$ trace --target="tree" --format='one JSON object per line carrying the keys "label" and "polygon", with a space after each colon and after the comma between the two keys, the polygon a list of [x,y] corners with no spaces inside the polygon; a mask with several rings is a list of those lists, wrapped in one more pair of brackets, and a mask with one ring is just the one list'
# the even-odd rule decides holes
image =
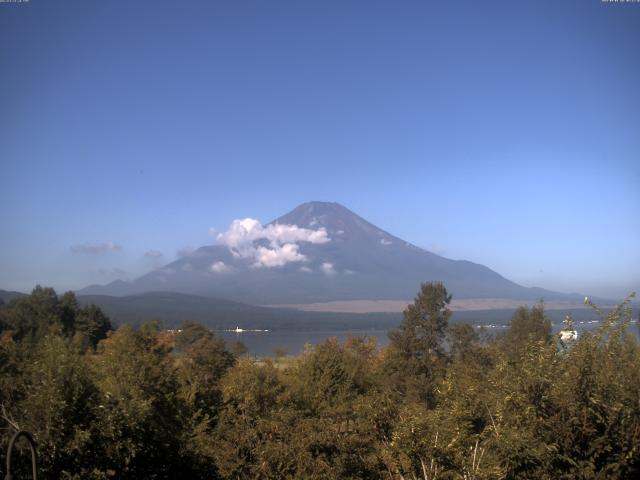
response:
{"label": "tree", "polygon": [[215,435],[215,443],[204,438],[198,448],[204,454],[215,458],[221,474],[226,478],[264,478],[259,475],[269,458],[265,456],[264,447],[265,437],[274,436],[275,432],[268,422],[274,411],[283,408],[280,398],[285,388],[280,379],[277,370],[269,360],[262,366],[255,365],[248,359],[241,359],[222,379],[223,407],[220,413]]}
{"label": "tree", "polygon": [[60,296],[59,297],[59,311],[58,315],[65,335],[69,336],[73,335],[76,325],[76,318],[80,309],[80,305],[74,292],[69,291]]}
{"label": "tree", "polygon": [[191,408],[194,415],[203,416],[207,420],[214,418],[219,406],[221,394],[219,384],[220,379],[235,362],[233,354],[227,350],[224,340],[203,326],[194,322],[185,322],[182,326],[181,332],[177,336],[175,345],[184,353],[178,360],[178,376],[181,386],[180,392],[183,399]]}
{"label": "tree", "polygon": [[75,332],[83,336],[94,349],[99,341],[107,337],[108,333],[112,330],[112,326],[110,320],[97,305],[91,304],[79,310],[76,315],[74,326]]}
{"label": "tree", "polygon": [[231,351],[236,358],[237,358],[241,357],[249,352],[248,348],[242,341],[236,340],[231,343],[230,348]]}
{"label": "tree", "polygon": [[50,327],[57,324],[61,326],[61,311],[60,302],[54,289],[38,285],[33,290],[29,296],[18,299],[10,304],[7,309],[6,318],[7,327],[14,331],[14,338],[17,340],[25,339],[34,344],[48,332]]}
{"label": "tree", "polygon": [[157,325],[150,323],[143,325],[138,332],[126,325],[119,328],[113,335],[99,343],[96,354],[91,358],[97,386],[99,390],[97,426],[100,432],[103,450],[96,467],[103,471],[111,470],[117,478],[127,479],[140,478],[177,478],[182,474],[189,479],[187,465],[182,461],[181,446],[182,421],[179,412],[184,408],[178,394],[179,388],[169,347],[158,342]]}
{"label": "tree", "polygon": [[392,378],[392,385],[399,393],[425,401],[432,407],[435,403],[435,382],[442,377],[446,363],[446,356],[444,341],[451,312],[448,307],[451,298],[441,281],[421,284],[421,290],[411,305],[403,312],[404,318],[399,328],[389,332],[390,344],[386,357],[387,370]]}
{"label": "tree", "polygon": [[547,317],[544,310],[544,303],[541,301],[530,309],[525,306],[519,307],[514,313],[507,329],[501,337],[500,341],[502,348],[513,361],[517,361],[520,355],[527,345],[539,342],[546,344],[550,343],[552,339],[552,329],[550,320]]}
{"label": "tree", "polygon": [[176,346],[181,353],[176,357],[177,378],[180,385],[179,394],[184,406],[180,413],[184,439],[182,443],[186,454],[191,460],[191,467],[201,473],[192,472],[192,478],[211,478],[214,463],[212,452],[215,448],[212,444],[213,431],[218,422],[222,402],[221,379],[236,361],[234,355],[226,349],[224,340],[205,327],[194,322],[184,322],[176,338]]}
{"label": "tree", "polygon": [[54,289],[47,287],[36,286],[29,296],[15,300],[0,310],[0,321],[4,326],[0,325],[0,329],[13,330],[16,341],[25,339],[35,345],[39,340],[52,330],[70,338],[77,334],[84,344],[94,347],[98,341],[106,337],[112,327],[109,319],[98,306],[92,305],[81,308],[75,294],[69,291],[58,297]]}
{"label": "tree", "polygon": [[600,478],[615,479],[640,478],[640,345],[637,339],[628,329],[632,317],[630,302],[632,295],[606,315],[592,304],[603,321],[598,329],[583,333],[568,351],[562,351],[558,355],[561,361],[552,393],[556,406],[542,423],[548,438],[553,440],[557,453],[553,460],[553,470],[564,472],[563,477],[557,474],[557,478]]}
{"label": "tree", "polygon": [[459,324],[449,327],[447,336],[450,349],[450,354],[452,358],[464,362],[472,360],[477,353],[478,345],[480,342],[480,338],[478,334],[472,326],[468,324]]}
{"label": "tree", "polygon": [[315,347],[302,357],[296,366],[288,373],[291,378],[291,388],[296,402],[299,408],[315,415],[320,414],[335,414],[337,406],[348,404],[347,400],[352,399],[357,390],[354,371],[349,364],[349,359],[335,337],[329,339]]}
{"label": "tree", "polygon": [[38,454],[40,467],[46,478],[67,478],[66,475],[80,474],[93,471],[97,453],[101,448],[97,433],[95,418],[95,412],[98,406],[98,395],[88,366],[82,355],[69,339],[53,332],[40,339],[25,369],[25,387],[24,398],[14,409],[20,427],[33,433],[38,444]]}

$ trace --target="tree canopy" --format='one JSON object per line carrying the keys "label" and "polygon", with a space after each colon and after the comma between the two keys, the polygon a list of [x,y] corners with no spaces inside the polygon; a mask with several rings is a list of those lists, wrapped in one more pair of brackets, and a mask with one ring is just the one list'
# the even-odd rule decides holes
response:
{"label": "tree canopy", "polygon": [[[147,322],[137,329],[124,325],[113,331],[108,318],[96,307],[80,307],[72,292],[59,296],[51,289],[38,287],[29,296],[0,306],[0,447],[4,453],[10,435],[18,429],[31,430],[37,442],[43,479],[382,479],[626,479],[640,476],[640,348],[637,337],[628,331],[632,313],[628,300],[602,318],[600,328],[582,334],[570,347],[562,347],[552,332],[542,304],[517,309],[504,334],[493,338],[467,324],[449,324],[451,297],[441,283],[424,284],[385,348],[379,348],[371,338],[353,337],[342,343],[333,338],[307,349],[301,356],[254,359],[235,347],[233,352],[218,335],[202,325],[186,321],[179,332],[163,330],[158,322]],[[17,463],[16,479],[27,462]]]}

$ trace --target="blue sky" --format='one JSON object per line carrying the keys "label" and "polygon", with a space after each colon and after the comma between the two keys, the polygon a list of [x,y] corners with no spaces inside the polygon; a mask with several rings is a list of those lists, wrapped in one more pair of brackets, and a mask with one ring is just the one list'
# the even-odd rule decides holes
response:
{"label": "blue sky", "polygon": [[611,4],[597,0],[516,2],[192,1],[34,1],[0,5],[0,212],[3,226],[0,238],[0,288],[29,290],[36,282],[64,289],[134,277],[176,258],[177,250],[212,243],[208,228],[225,229],[233,219],[251,216],[266,222],[309,200],[338,201],[389,232],[445,256],[479,262],[524,285],[619,297],[640,285],[640,4]]}

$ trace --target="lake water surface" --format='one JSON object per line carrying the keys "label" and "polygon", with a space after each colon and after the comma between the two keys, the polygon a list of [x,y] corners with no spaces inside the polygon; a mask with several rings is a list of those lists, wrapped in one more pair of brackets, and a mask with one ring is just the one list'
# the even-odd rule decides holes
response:
{"label": "lake water surface", "polygon": [[[275,330],[264,332],[245,332],[239,333],[224,331],[218,332],[224,339],[228,345],[236,341],[241,341],[248,349],[250,355],[261,357],[274,355],[274,349],[278,347],[284,347],[289,355],[298,355],[303,352],[306,344],[317,345],[332,337],[336,338],[341,343],[350,337],[363,336],[375,338],[379,347],[385,347],[389,342],[387,329],[354,329],[352,330],[327,330],[309,331]],[[597,328],[601,325],[600,321],[591,318],[587,320],[576,320],[574,327],[580,333]],[[506,324],[483,324],[490,334],[498,333],[506,329]],[[636,336],[640,336],[636,320],[629,328]],[[561,322],[552,322],[554,332],[558,332],[563,326]]]}
{"label": "lake water surface", "polygon": [[261,357],[274,355],[273,350],[278,347],[284,347],[290,355],[300,355],[304,350],[305,343],[315,345],[322,343],[329,338],[334,337],[341,343],[350,337],[361,337],[365,336],[375,338],[379,347],[388,344],[387,330],[366,329],[362,330],[337,330],[315,331],[302,331],[276,330],[265,332],[244,332],[240,333],[230,332],[218,332],[229,345],[236,341],[241,341],[249,350],[249,354]]}

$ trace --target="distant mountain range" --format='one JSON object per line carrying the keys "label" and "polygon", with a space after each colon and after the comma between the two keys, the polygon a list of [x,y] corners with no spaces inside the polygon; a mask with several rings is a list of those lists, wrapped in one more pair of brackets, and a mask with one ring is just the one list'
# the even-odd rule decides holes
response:
{"label": "distant mountain range", "polygon": [[[354,313],[340,312],[315,312],[284,308],[259,307],[226,300],[184,294],[173,292],[149,292],[129,296],[79,295],[78,300],[81,305],[96,304],[107,314],[114,326],[125,324],[136,326],[148,320],[158,320],[164,328],[177,328],[186,320],[195,321],[214,329],[233,329],[239,326],[244,329],[259,329],[327,332],[328,335],[338,331],[379,330],[386,330],[397,326],[403,315],[399,312]],[[451,319],[452,323],[463,322],[475,324],[499,325],[507,323],[513,314],[513,307],[487,310],[454,311]],[[547,309],[547,314],[552,321],[560,323],[568,312],[572,312],[576,319],[590,320],[596,318],[592,311],[568,306],[564,309]],[[0,299],[6,303],[28,296],[23,293],[0,290]]]}
{"label": "distant mountain range", "polygon": [[231,301],[171,292],[150,292],[141,294],[119,297],[96,295],[82,295],[77,298],[81,304],[96,304],[106,313],[115,325],[125,324],[138,325],[147,320],[159,320],[165,328],[176,328],[185,320],[195,321],[217,329],[233,329],[239,326],[245,329],[289,329],[294,330],[333,329],[338,330],[364,328],[390,328],[398,324],[402,316],[401,313],[372,313],[302,312],[294,309],[261,307]]}
{"label": "distant mountain range", "polygon": [[5,303],[8,303],[15,299],[21,298],[26,296],[26,294],[21,292],[11,291],[4,290],[0,289],[0,300]]}
{"label": "distant mountain range", "polygon": [[156,291],[167,291],[222,299],[256,305],[297,304],[343,300],[370,299],[408,300],[414,297],[422,281],[442,281],[455,298],[497,298],[533,301],[543,298],[547,300],[577,300],[580,296],[563,294],[539,288],[526,288],[511,281],[485,266],[464,260],[452,260],[420,248],[377,227],[338,203],[307,202],[264,226],[252,220],[236,221],[230,230],[220,235],[216,245],[203,246],[190,254],[129,282],[118,280],[103,286],[93,285],[77,291],[79,295],[126,296]]}
{"label": "distant mountain range", "polygon": [[[314,312],[303,312],[294,309],[261,307],[220,299],[170,292],[149,292],[128,296],[78,295],[77,299],[81,305],[95,304],[101,308],[110,319],[114,326],[125,324],[137,326],[148,320],[159,320],[164,328],[176,328],[186,320],[195,321],[216,329],[233,329],[239,326],[245,329],[316,330],[343,330],[363,328],[390,328],[398,324],[402,316],[400,312],[360,313]],[[8,304],[12,301],[28,297],[25,293],[9,291],[0,289],[0,301]]]}

